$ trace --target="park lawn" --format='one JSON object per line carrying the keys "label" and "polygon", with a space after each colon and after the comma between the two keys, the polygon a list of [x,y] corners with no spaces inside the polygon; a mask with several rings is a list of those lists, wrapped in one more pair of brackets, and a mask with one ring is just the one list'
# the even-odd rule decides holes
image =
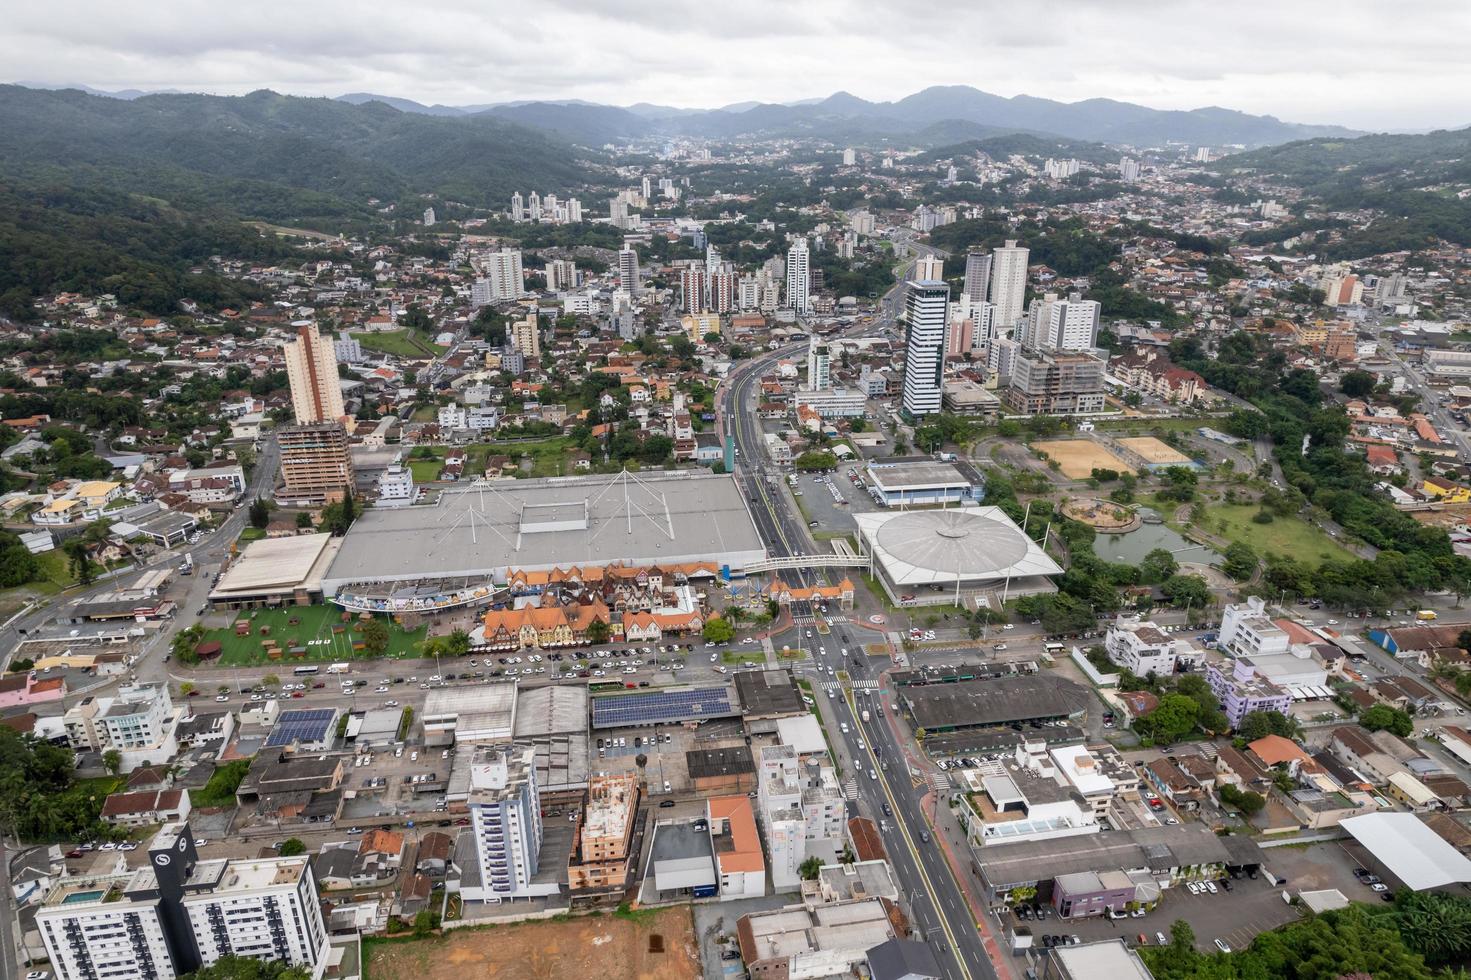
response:
{"label": "park lawn", "polygon": [[446,348],[431,343],[423,336],[409,330],[401,329],[396,331],[356,333],[351,335],[365,349],[406,358],[424,358],[445,353]]}
{"label": "park lawn", "polygon": [[1216,532],[1220,521],[1225,525],[1221,535],[1233,542],[1241,541],[1252,547],[1259,556],[1276,555],[1294,558],[1308,565],[1316,566],[1328,560],[1349,560],[1356,557],[1353,553],[1323,531],[1295,516],[1279,517],[1269,524],[1255,524],[1251,519],[1260,509],[1256,504],[1240,505],[1208,505],[1205,527],[1209,532]]}
{"label": "park lawn", "polygon": [[408,464],[416,484],[437,481],[444,466],[443,459],[411,459]]}
{"label": "park lawn", "polygon": [[40,569],[37,579],[19,588],[26,589],[42,594],[53,595],[75,584],[76,580],[69,570],[69,563],[64,553],[59,548],[36,556]]}
{"label": "park lawn", "polygon": [[265,529],[252,526],[247,526],[241,532],[238,540],[246,543],[251,542],[265,538],[266,534]]}
{"label": "park lawn", "polygon": [[[361,633],[351,628],[361,622],[355,617],[348,625],[341,622],[342,609],[334,606],[292,606],[280,610],[240,610],[230,627],[206,631],[203,641],[220,641],[222,650],[218,663],[224,666],[248,666],[272,663],[263,651],[262,640],[277,639],[284,650],[291,646],[305,646],[307,651],[301,662],[326,662],[365,658],[364,654],[351,651],[351,638],[360,638]],[[424,626],[409,633],[389,620],[389,644],[385,656],[392,658],[417,656],[427,631]],[[233,622],[250,617],[254,613],[250,634],[243,637],[236,636]],[[279,662],[286,669],[297,661],[287,653]],[[333,634],[332,626],[347,625],[348,631]],[[260,635],[261,626],[269,626],[270,637]],[[300,620],[297,625],[289,625],[292,618]]]}

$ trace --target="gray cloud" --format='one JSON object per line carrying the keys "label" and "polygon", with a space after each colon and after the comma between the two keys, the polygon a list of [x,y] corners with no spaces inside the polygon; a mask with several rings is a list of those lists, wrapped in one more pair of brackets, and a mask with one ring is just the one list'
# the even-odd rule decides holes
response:
{"label": "gray cloud", "polygon": [[1166,4],[1150,0],[929,0],[921,5],[887,0],[753,0],[725,7],[702,0],[545,0],[533,6],[453,0],[367,5],[339,0],[262,0],[250,5],[191,0],[155,0],[147,5],[71,0],[58,4],[0,0],[0,63],[11,78],[106,88],[173,88],[235,94],[266,87],[296,94],[330,96],[357,89],[452,105],[532,98],[576,98],[621,104],[643,101],[706,107],[749,99],[787,101],[845,90],[872,100],[894,99],[933,84],[967,84],[1005,96],[1026,94],[1070,101],[1101,96],[1179,110],[1213,104],[1305,122],[1335,122],[1362,128],[1418,128],[1471,124],[1462,93],[1471,90],[1471,60],[1464,55],[1464,39],[1471,31],[1471,6],[1460,0],[1416,0],[1412,17],[1370,0],[1179,0]]}

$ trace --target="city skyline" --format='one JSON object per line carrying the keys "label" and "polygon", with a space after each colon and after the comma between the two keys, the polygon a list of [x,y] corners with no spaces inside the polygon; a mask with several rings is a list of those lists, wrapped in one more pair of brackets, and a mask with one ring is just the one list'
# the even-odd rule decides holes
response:
{"label": "city skyline", "polygon": [[[759,7],[737,25],[698,16],[554,4],[513,35],[497,25],[495,13],[444,2],[432,17],[416,9],[388,10],[368,24],[333,3],[316,3],[279,18],[250,11],[210,10],[207,17],[171,2],[116,18],[112,8],[86,3],[63,23],[43,8],[11,10],[0,48],[15,80],[49,86],[83,84],[107,91],[177,89],[235,95],[266,87],[289,94],[335,97],[357,91],[444,105],[485,105],[522,100],[582,100],[618,106],[645,102],[684,108],[822,98],[841,90],[879,102],[931,85],[969,85],[1006,97],[1025,95],[1069,102],[1102,97],[1170,110],[1217,106],[1299,122],[1384,130],[1452,128],[1471,123],[1456,92],[1471,88],[1471,71],[1454,40],[1471,26],[1471,11],[1457,4],[1430,2],[1385,34],[1365,3],[1254,4],[1229,9],[1189,2],[1165,20],[1144,7],[1122,8],[1077,0],[1054,0],[1041,11],[998,6],[960,7],[942,13],[952,30],[972,41],[955,49],[907,44],[904,31],[873,30],[889,10],[862,0],[831,0],[800,16],[763,16]],[[1372,63],[1350,57],[1369,45],[1375,53]],[[277,36],[276,23],[291,23],[291,37]],[[705,56],[688,58],[691,44]]]}

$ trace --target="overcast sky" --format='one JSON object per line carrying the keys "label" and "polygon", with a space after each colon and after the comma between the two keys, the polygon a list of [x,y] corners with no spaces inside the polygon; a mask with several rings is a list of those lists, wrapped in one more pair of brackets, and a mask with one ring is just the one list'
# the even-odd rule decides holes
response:
{"label": "overcast sky", "polygon": [[513,4],[500,0],[420,0],[392,5],[331,0],[228,2],[221,0],[59,0],[0,0],[0,73],[16,81],[239,94],[263,87],[303,96],[365,91],[451,105],[568,97],[623,105],[639,101],[706,108],[744,100],[791,101],[845,90],[872,100],[895,99],[932,84],[967,84],[1002,95],[1026,94],[1068,101],[1105,96],[1165,109],[1218,105],[1300,122],[1335,123],[1363,129],[1416,129],[1471,125],[1471,60],[1464,45],[1471,32],[1471,1],[1418,0],[1397,4],[1359,0],[1011,0],[749,0],[725,5],[701,0],[551,0]]}

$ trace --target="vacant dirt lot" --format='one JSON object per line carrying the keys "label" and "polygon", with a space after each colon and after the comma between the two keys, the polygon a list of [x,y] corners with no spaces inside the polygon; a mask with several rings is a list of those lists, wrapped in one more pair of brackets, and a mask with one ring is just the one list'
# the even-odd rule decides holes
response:
{"label": "vacant dirt lot", "polygon": [[1118,438],[1120,444],[1138,454],[1151,464],[1188,464],[1191,459],[1155,437],[1154,436]]}
{"label": "vacant dirt lot", "polygon": [[414,942],[371,946],[366,977],[370,980],[463,980],[485,978],[524,980],[694,980],[701,975],[690,910],[688,906],[636,914],[632,920],[613,916],[581,917],[562,922],[532,922],[503,926],[457,930],[445,936]]}
{"label": "vacant dirt lot", "polygon": [[1085,439],[1071,439],[1036,442],[1032,446],[1058,462],[1061,473],[1070,479],[1087,479],[1094,468],[1111,469],[1116,471],[1133,473],[1134,469],[1099,444]]}

